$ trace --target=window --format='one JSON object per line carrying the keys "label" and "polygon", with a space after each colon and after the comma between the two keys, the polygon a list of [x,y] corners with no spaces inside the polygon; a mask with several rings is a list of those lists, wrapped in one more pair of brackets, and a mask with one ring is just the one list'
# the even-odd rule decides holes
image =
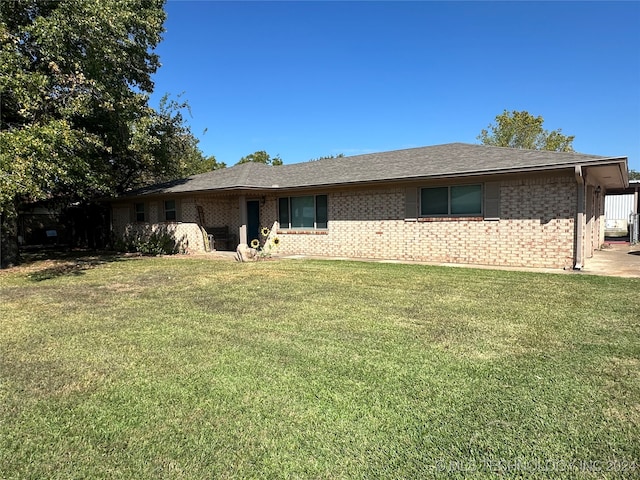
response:
{"label": "window", "polygon": [[135,213],[135,221],[138,222],[145,222],[145,204],[143,203],[135,203],[134,207]]}
{"label": "window", "polygon": [[421,189],[421,216],[437,216],[456,215],[460,216],[467,215],[482,215],[482,189],[481,185],[465,185],[463,186],[437,187]]}
{"label": "window", "polygon": [[164,202],[165,221],[176,221],[177,219],[176,203],[175,200],[168,200]]}
{"label": "window", "polygon": [[328,218],[327,195],[319,195],[315,197],[316,199],[316,207],[315,205],[316,213],[316,228],[326,229],[327,227]]}
{"label": "window", "polygon": [[278,216],[280,228],[287,229],[303,228],[322,229],[326,229],[328,221],[327,199],[327,195],[288,197],[279,198],[278,203],[279,210]]}
{"label": "window", "polygon": [[450,187],[450,196],[451,214],[456,215],[465,215],[482,214],[482,193],[480,185],[470,185],[468,186],[458,186]]}
{"label": "window", "polygon": [[448,187],[441,187],[437,188],[426,188],[422,189],[421,198],[421,211],[422,215],[446,215],[449,213],[448,206]]}

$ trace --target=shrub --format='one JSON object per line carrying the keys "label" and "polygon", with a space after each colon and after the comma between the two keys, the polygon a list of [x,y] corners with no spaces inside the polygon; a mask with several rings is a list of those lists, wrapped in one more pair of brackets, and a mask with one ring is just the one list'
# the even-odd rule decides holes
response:
{"label": "shrub", "polygon": [[146,255],[172,255],[180,252],[179,244],[171,233],[165,228],[163,229],[154,231],[146,230],[135,230],[127,232],[123,240],[121,241],[118,249],[130,252],[137,252]]}

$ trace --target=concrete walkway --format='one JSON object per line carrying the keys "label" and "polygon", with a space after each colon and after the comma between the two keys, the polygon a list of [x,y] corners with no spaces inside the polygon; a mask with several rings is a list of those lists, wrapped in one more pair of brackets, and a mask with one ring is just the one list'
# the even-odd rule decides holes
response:
{"label": "concrete walkway", "polygon": [[586,259],[585,266],[581,273],[599,275],[640,278],[640,245],[631,246],[623,244],[611,244],[602,249],[595,251],[593,257]]}

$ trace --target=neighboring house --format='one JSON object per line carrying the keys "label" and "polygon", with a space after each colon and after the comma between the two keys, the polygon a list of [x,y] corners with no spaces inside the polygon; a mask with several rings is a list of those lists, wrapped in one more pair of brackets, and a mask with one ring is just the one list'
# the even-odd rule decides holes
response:
{"label": "neighboring house", "polygon": [[248,163],[138,190],[112,200],[113,231],[118,235],[140,228],[152,228],[163,225],[170,229],[189,252],[205,251],[207,243],[203,227],[226,227],[238,236],[229,249],[258,237],[261,226],[271,227],[280,239],[278,253],[308,255],[494,265],[563,268],[582,268],[585,261],[604,241],[604,195],[608,189],[628,187],[627,157],[605,157],[572,153],[527,150],[455,143],[450,144],[276,166]]}

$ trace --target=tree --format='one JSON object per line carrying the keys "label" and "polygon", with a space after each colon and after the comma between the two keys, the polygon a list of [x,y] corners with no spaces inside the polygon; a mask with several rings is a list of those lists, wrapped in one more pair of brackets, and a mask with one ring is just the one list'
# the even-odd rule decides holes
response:
{"label": "tree", "polygon": [[213,155],[205,158],[198,146],[199,141],[192,133],[186,123],[182,112],[186,111],[190,116],[191,110],[187,101],[179,101],[182,93],[175,99],[170,99],[168,95],[164,95],[160,101],[158,111],[151,110],[148,117],[144,118],[144,127],[135,129],[134,138],[140,141],[141,145],[136,144],[137,154],[141,157],[148,156],[146,163],[152,164],[153,168],[148,169],[143,177],[137,179],[144,183],[151,184],[188,176],[226,167],[225,162],[218,162]]}
{"label": "tree", "polygon": [[193,172],[189,174],[191,175],[199,173],[204,173],[215,170],[216,170],[228,167],[225,162],[220,162],[215,158],[216,157],[212,155],[207,157],[203,157],[203,159],[201,163],[194,167]]}
{"label": "tree", "polygon": [[637,170],[630,169],[629,172],[629,179],[632,180],[640,180],[640,171],[635,171]]}
{"label": "tree", "polygon": [[184,125],[180,110],[185,104],[166,101],[157,112],[147,104],[153,88],[152,75],[159,66],[159,58],[152,52],[161,39],[165,14],[163,8],[164,0],[64,0],[52,1],[30,0],[5,0],[0,3],[0,179],[1,266],[17,262],[17,208],[19,203],[54,198],[67,198],[72,201],[116,194],[156,180],[180,176],[189,166],[203,161],[195,138]]}
{"label": "tree", "polygon": [[241,158],[236,164],[241,164],[250,162],[261,163],[268,165],[278,166],[283,164],[282,159],[277,154],[275,157],[271,157],[266,151],[257,151],[253,153]]}
{"label": "tree", "polygon": [[342,153],[340,153],[336,155],[331,155],[323,156],[316,158],[315,158],[308,160],[309,162],[322,160],[329,159],[339,158],[343,158],[346,156]]}
{"label": "tree", "polygon": [[487,129],[483,129],[477,138],[482,144],[496,146],[525,149],[545,150],[565,152],[573,152],[572,144],[575,137],[563,135],[561,129],[550,131],[544,130],[543,125],[544,121],[542,116],[535,117],[526,111],[514,111],[510,112],[506,111],[495,117],[496,124],[490,124]]}

